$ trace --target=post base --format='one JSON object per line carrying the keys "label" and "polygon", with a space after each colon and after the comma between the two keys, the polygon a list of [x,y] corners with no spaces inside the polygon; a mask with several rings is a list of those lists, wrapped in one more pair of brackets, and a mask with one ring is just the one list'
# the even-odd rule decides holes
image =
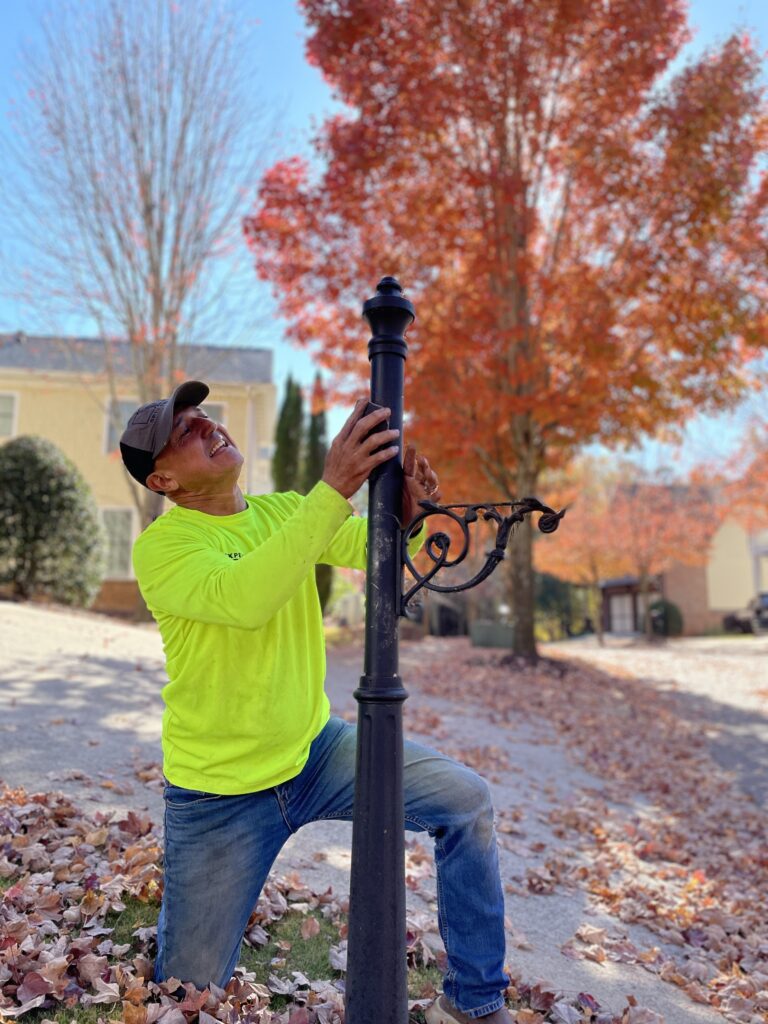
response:
{"label": "post base", "polygon": [[362,675],[360,681],[360,685],[352,694],[358,702],[383,703],[401,702],[408,698],[408,692],[403,686],[401,678],[396,675],[388,675],[384,677],[372,675]]}

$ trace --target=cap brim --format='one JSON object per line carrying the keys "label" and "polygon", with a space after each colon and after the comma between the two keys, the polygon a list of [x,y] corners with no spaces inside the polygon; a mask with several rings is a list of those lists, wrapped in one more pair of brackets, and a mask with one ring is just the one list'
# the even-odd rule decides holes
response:
{"label": "cap brim", "polygon": [[200,381],[185,381],[176,388],[161,413],[159,418],[152,455],[155,459],[167,444],[172,432],[175,409],[180,405],[185,407],[200,405],[208,395],[210,390],[206,384]]}

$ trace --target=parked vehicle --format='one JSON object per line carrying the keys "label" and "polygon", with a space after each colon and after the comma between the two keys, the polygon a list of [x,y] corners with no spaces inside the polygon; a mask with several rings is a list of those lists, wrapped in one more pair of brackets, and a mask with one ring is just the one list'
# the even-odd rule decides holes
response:
{"label": "parked vehicle", "polygon": [[768,633],[768,592],[762,592],[751,600],[745,609],[726,615],[723,619],[723,627],[726,631],[759,634]]}

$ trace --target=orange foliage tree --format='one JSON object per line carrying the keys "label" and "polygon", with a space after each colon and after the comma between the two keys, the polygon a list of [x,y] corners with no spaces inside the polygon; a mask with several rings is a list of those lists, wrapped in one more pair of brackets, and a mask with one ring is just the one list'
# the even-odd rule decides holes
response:
{"label": "orange foliage tree", "polygon": [[[300,158],[284,159],[263,176],[255,209],[243,224],[259,276],[272,283],[293,340],[313,348],[334,377],[337,397],[368,376],[359,305],[383,272],[398,276],[417,309],[407,366],[409,429],[438,465],[449,499],[517,498],[535,494],[543,469],[565,464],[586,441],[639,438],[700,411],[731,407],[747,384],[749,362],[766,343],[764,304],[768,178],[756,182],[756,162],[765,145],[766,123],[759,56],[747,34],[735,34],[664,83],[663,76],[689,37],[683,0],[405,0],[394,5],[357,0],[299,0],[310,30],[306,52],[350,109],[325,121],[314,143],[325,169],[315,172]],[[529,523],[517,532],[509,560],[514,607],[516,653],[534,659],[532,531]]]}
{"label": "orange foliage tree", "polygon": [[755,420],[750,426],[741,445],[721,472],[723,498],[729,508],[729,514],[739,521],[748,532],[755,533],[768,529],[768,420]]}
{"label": "orange foliage tree", "polygon": [[[641,609],[647,609],[654,580],[677,564],[693,566],[706,564],[714,535],[729,507],[716,487],[699,477],[696,483],[676,481],[668,471],[645,472],[628,461],[611,469],[592,460],[581,460],[568,475],[574,493],[567,517],[569,529],[551,543],[536,545],[536,567],[575,583],[588,586],[599,596],[599,581],[611,576],[630,575],[637,579]],[[651,633],[650,619],[646,615],[644,625],[647,635]]]}
{"label": "orange foliage tree", "polygon": [[[652,580],[676,564],[692,566],[705,564],[708,559],[712,539],[722,517],[722,507],[708,488],[642,477],[619,485],[611,509],[611,533],[613,546],[621,552],[624,571],[638,578],[641,610],[647,611]],[[645,614],[645,632],[650,637],[652,630],[649,616]]]}

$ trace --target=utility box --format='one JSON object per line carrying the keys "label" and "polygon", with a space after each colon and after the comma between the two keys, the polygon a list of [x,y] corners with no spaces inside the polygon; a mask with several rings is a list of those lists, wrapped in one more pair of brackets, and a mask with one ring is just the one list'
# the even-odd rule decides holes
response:
{"label": "utility box", "polygon": [[469,629],[472,646],[511,649],[513,642],[514,628],[511,623],[496,622],[491,620],[479,619],[471,623]]}

